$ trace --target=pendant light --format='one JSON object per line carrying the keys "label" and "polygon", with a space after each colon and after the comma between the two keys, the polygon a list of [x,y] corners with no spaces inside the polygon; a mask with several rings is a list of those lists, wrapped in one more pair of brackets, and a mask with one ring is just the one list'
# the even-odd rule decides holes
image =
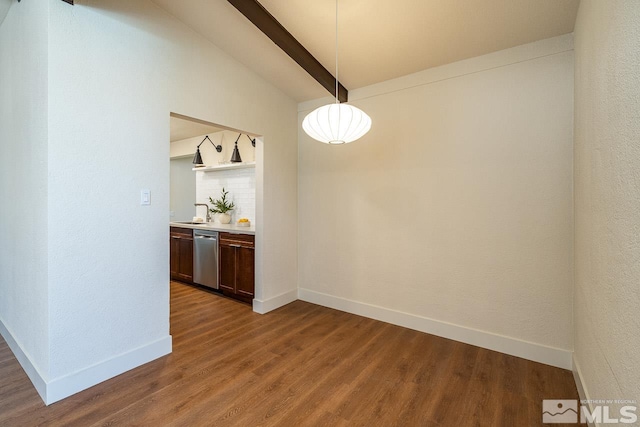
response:
{"label": "pendant light", "polygon": [[325,105],[316,109],[307,115],[303,121],[302,126],[304,131],[311,137],[321,142],[329,144],[342,144],[354,141],[366,134],[371,129],[371,120],[369,116],[361,110],[351,105],[339,102],[338,97],[338,1],[336,0],[336,34],[335,38],[336,68],[336,76],[335,103]]}

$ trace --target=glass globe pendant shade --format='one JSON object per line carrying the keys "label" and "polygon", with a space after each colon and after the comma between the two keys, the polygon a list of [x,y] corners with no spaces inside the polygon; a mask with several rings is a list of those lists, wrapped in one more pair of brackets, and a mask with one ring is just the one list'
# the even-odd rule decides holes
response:
{"label": "glass globe pendant shade", "polygon": [[302,126],[305,132],[311,137],[321,142],[329,144],[340,144],[349,143],[358,139],[367,133],[371,127],[371,120],[369,116],[361,110],[351,105],[337,103],[322,106],[316,109],[307,115],[303,121]]}

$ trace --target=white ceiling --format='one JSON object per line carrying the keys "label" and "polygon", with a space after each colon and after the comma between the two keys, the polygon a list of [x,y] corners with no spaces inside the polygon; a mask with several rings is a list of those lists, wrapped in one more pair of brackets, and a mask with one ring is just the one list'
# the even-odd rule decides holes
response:
{"label": "white ceiling", "polygon": [[[354,89],[441,65],[543,39],[573,32],[579,0],[339,0],[339,80],[349,89]],[[329,95],[322,87],[225,0],[152,0],[158,5],[176,17],[298,101],[304,101]],[[327,68],[333,73],[335,66],[335,0],[259,0],[263,6]]]}
{"label": "white ceiling", "polygon": [[224,130],[224,129],[191,120],[170,116],[170,142],[173,142],[193,137],[200,136],[217,132]]}

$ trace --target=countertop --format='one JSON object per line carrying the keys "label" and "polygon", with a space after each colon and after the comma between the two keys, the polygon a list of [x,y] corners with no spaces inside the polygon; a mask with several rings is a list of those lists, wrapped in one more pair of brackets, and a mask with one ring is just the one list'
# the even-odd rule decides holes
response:
{"label": "countertop", "polygon": [[234,224],[223,224],[211,222],[212,223],[192,224],[187,224],[176,222],[170,222],[170,227],[178,227],[199,230],[205,230],[223,232],[227,232],[252,235],[255,235],[255,228],[253,224],[249,227],[241,227]]}

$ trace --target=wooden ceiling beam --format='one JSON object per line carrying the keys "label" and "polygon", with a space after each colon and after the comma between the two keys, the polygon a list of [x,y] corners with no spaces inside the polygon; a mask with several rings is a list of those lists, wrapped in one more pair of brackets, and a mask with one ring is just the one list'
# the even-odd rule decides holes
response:
{"label": "wooden ceiling beam", "polygon": [[[232,5],[296,62],[312,77],[317,81],[335,97],[335,91],[336,79],[305,47],[290,33],[256,0],[227,0]],[[344,102],[348,101],[348,91],[343,85],[338,82],[338,98],[340,102]]]}

